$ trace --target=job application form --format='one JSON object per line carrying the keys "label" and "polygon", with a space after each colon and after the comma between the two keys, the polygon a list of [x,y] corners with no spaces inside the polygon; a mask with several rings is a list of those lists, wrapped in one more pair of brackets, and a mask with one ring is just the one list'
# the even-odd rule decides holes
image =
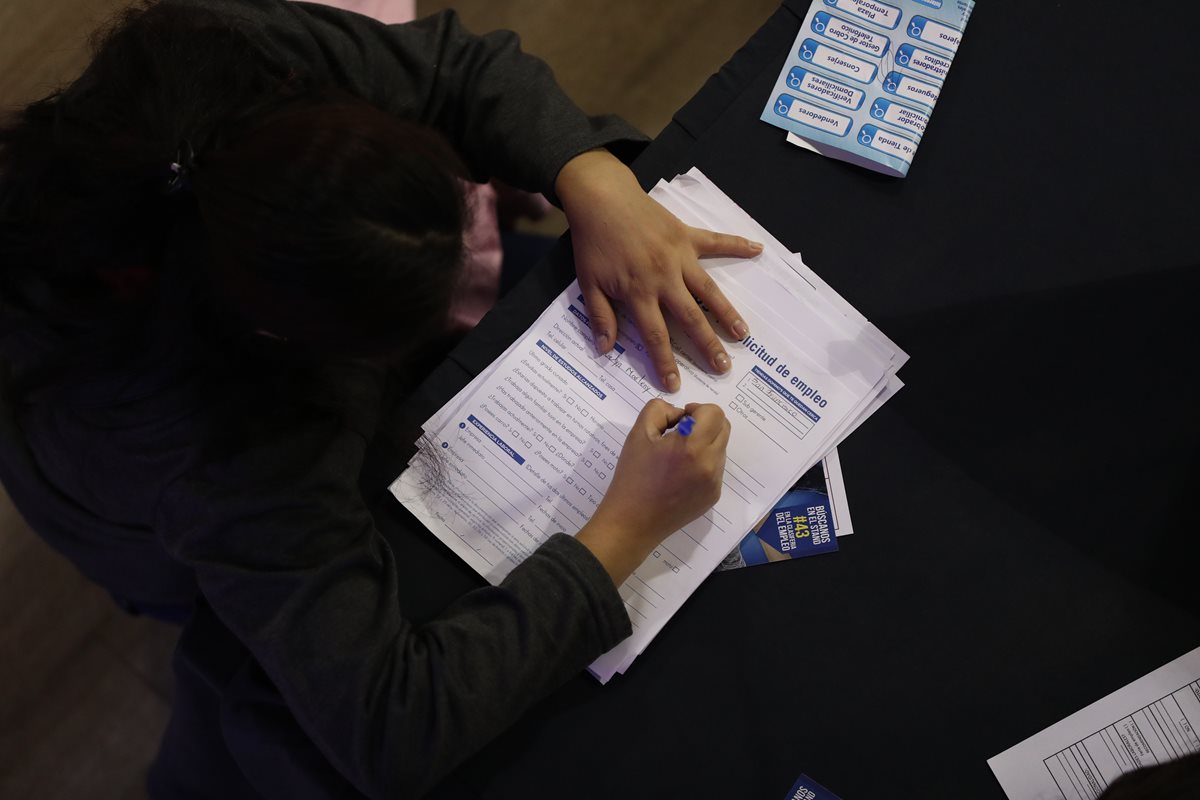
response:
{"label": "job application form", "polygon": [[[431,420],[432,452],[444,479],[432,480],[430,460],[418,458],[392,486],[393,493],[452,549],[492,583],[498,583],[556,530],[574,534],[587,522],[606,491],[626,436],[646,402],[664,395],[651,383],[648,357],[634,327],[622,319],[616,348],[606,355],[597,355],[579,285],[572,283],[460,403]],[[592,667],[601,679],[628,664],[752,525],[788,488],[795,477],[820,459],[833,444],[831,438],[870,401],[885,381],[886,363],[879,361],[872,376],[839,377],[789,343],[787,337],[766,335],[728,344],[733,369],[717,377],[698,366],[687,342],[673,336],[680,367],[681,391],[667,398],[676,404],[698,402],[720,404],[732,424],[722,498],[707,514],[666,539],[619,589],[633,623],[634,634]],[[774,327],[745,304],[739,306],[752,331],[772,331]]]}
{"label": "job application form", "polygon": [[[626,669],[701,582],[801,476],[903,385],[895,373],[908,356],[697,169],[655,187],[650,194],[687,224],[734,232],[764,243],[763,251],[753,259],[704,259],[703,267],[749,325],[749,336],[725,344],[733,367],[723,375],[710,374],[690,340],[669,320],[672,348],[680,370],[681,390],[665,398],[679,407],[691,402],[719,404],[732,425],[721,500],[703,516],[668,537],[619,589],[635,631],[631,637],[593,663],[590,670],[602,681]],[[647,401],[662,396],[636,325],[619,309],[617,346],[604,356],[596,353],[587,306],[575,282],[561,293],[517,342],[425,423],[419,454],[390,488],[399,500],[453,550],[490,581],[497,584],[554,532],[576,533],[589,519],[607,491],[627,434]]]}

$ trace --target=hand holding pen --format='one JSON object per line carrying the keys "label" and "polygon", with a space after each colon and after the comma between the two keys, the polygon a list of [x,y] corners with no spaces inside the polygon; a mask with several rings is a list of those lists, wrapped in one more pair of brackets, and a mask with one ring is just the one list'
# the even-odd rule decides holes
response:
{"label": "hand holding pen", "polygon": [[576,538],[592,550],[619,586],[662,540],[704,514],[720,498],[730,426],[720,407],[713,404],[690,404],[680,409],[658,398],[645,405],[626,440],[605,497]]}

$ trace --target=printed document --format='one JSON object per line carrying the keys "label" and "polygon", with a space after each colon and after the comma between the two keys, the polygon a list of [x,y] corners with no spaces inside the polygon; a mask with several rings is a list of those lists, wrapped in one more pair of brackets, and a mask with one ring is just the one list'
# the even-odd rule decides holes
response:
{"label": "printed document", "polygon": [[1200,750],[1197,728],[1200,723],[1200,647],[1113,693],[988,761],[1010,800],[1096,800],[1119,775],[1143,767],[1164,763]]}
{"label": "printed document", "polygon": [[712,375],[688,338],[670,321],[672,344],[680,369],[681,390],[669,396],[658,389],[650,359],[633,323],[620,309],[617,342],[612,352],[599,356],[593,341],[588,310],[577,282],[562,292],[520,339],[425,424],[424,450],[390,488],[400,501],[448,546],[489,581],[497,584],[554,532],[576,533],[589,519],[606,492],[627,434],[646,403],[659,396],[675,404],[716,403],[732,424],[721,500],[706,514],[666,539],[619,589],[633,625],[634,635],[593,663],[591,670],[602,682],[625,670],[698,586],[804,472],[831,453],[839,442],[902,385],[894,374],[907,356],[696,170],[651,193],[686,223],[747,234],[766,243],[765,253],[753,260],[705,260],[707,271],[742,314],[751,331],[744,339],[725,343],[733,368],[724,375]]}

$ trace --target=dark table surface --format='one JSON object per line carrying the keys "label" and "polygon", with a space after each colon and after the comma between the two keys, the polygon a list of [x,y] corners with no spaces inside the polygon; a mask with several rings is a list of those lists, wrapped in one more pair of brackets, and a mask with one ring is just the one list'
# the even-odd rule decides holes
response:
{"label": "dark table surface", "polygon": [[[802,771],[848,800],[900,797],[1003,798],[985,760],[1200,643],[1200,592],[1194,546],[1200,456],[1195,345],[1200,342],[1199,137],[1185,107],[1197,98],[1196,41],[1200,8],[1131,11],[1127,4],[1013,1],[979,4],[909,177],[900,181],[800,151],[758,118],[809,4],[787,2],[674,119],[634,166],[645,187],[696,165],[911,354],[904,390],[840,447],[856,533],[837,554],[720,574],[708,579],[627,673],[603,687],[581,675],[459,771],[441,793],[447,797],[722,797],[782,799]],[[517,337],[574,275],[566,239],[437,369],[408,405],[413,419],[426,418]],[[480,580],[395,503],[380,500],[380,525],[399,552],[412,615],[426,617]],[[862,237],[863,218],[900,235]]]}

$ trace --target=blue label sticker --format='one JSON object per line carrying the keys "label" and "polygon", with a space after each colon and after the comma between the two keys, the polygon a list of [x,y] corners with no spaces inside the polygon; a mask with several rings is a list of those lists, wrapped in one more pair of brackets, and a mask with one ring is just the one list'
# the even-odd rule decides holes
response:
{"label": "blue label sticker", "polygon": [[962,31],[950,25],[918,15],[911,18],[907,28],[908,37],[937,46],[945,48],[952,52],[956,51],[961,42]]}
{"label": "blue label sticker", "polygon": [[913,0],[916,2],[934,9],[938,9],[942,8],[943,0]]}
{"label": "blue label sticker", "polygon": [[838,796],[805,774],[801,774],[787,796],[787,800],[841,800]]}
{"label": "blue label sticker", "polygon": [[932,108],[940,95],[940,89],[937,85],[909,77],[897,71],[892,71],[882,79],[885,92],[928,106]]}
{"label": "blue label sticker", "polygon": [[786,81],[789,88],[818,98],[830,103],[852,110],[860,109],[866,97],[865,91],[838,82],[819,74],[794,66],[789,72]]}
{"label": "blue label sticker", "polygon": [[844,11],[858,18],[872,23],[885,29],[896,29],[900,23],[903,14],[900,8],[875,0],[824,0],[825,5]]}
{"label": "blue label sticker", "polygon": [[798,98],[782,93],[777,99],[774,107],[775,113],[790,120],[839,136],[847,136],[854,121],[849,117],[829,111],[822,107],[804,102]]}
{"label": "blue label sticker", "polygon": [[859,24],[819,10],[813,17],[810,27],[814,33],[875,57],[883,57],[890,47],[890,39],[884,34],[871,31]]}
{"label": "blue label sticker", "polygon": [[929,116],[921,111],[878,96],[872,104],[870,110],[871,117],[881,122],[887,123],[911,132],[918,136],[923,134],[929,122]]}
{"label": "blue label sticker", "polygon": [[807,37],[801,44],[797,53],[801,60],[841,76],[864,83],[873,82],[878,71],[877,65],[869,60],[843,51]]}
{"label": "blue label sticker", "polygon": [[952,60],[952,56],[942,53],[936,53],[907,43],[900,46],[896,51],[895,60],[897,65],[938,81],[943,81],[948,73]]}
{"label": "blue label sticker", "polygon": [[917,143],[909,138],[879,128],[873,125],[862,125],[857,138],[858,143],[866,147],[870,147],[901,159],[910,164],[915,154]]}

